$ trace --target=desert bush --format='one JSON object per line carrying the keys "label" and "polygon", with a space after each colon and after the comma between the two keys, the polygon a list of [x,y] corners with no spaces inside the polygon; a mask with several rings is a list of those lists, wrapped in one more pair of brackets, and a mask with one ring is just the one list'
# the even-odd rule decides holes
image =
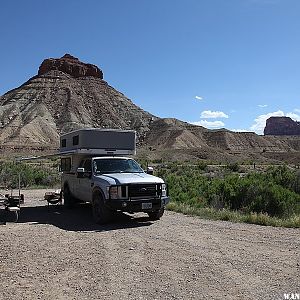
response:
{"label": "desert bush", "polygon": [[287,166],[283,165],[283,166],[276,167],[272,167],[268,168],[266,172],[266,176],[270,177],[273,182],[286,188],[294,191],[298,193],[299,193],[300,185],[300,176],[299,172],[297,172],[290,170]]}
{"label": "desert bush", "polygon": [[59,183],[60,177],[58,173],[56,168],[46,167],[42,165],[41,166],[31,165],[23,163],[7,162],[0,162],[0,185],[7,188],[17,188],[19,179],[19,173],[20,175],[20,179],[21,187],[38,186],[52,186]]}
{"label": "desert bush", "polygon": [[[215,177],[203,177],[201,168],[191,166],[177,165],[173,164],[170,168],[162,168],[158,170],[157,174],[165,179],[168,184],[172,201],[178,203],[198,208],[211,208],[217,210],[237,211],[243,214],[255,214],[261,217],[255,217],[257,222],[266,215],[284,219],[299,215],[300,213],[300,199],[299,190],[300,174],[296,173],[285,166],[275,167],[270,168],[264,173],[250,173],[242,178],[237,174],[228,173],[226,170],[221,174]],[[232,170],[236,171],[236,166]]]}
{"label": "desert bush", "polygon": [[206,162],[202,160],[198,160],[197,163],[197,167],[198,169],[203,171],[207,170],[207,163]]}
{"label": "desert bush", "polygon": [[240,168],[239,164],[237,163],[239,162],[233,162],[235,163],[230,163],[225,166],[225,168],[229,170],[230,171],[235,172],[239,172]]}

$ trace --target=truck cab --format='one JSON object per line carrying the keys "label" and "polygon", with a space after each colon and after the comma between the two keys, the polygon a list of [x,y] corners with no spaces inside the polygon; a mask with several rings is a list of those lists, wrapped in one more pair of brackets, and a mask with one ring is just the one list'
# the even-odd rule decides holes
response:
{"label": "truck cab", "polygon": [[[158,220],[163,215],[165,207],[169,201],[167,187],[163,180],[144,171],[135,160],[128,156],[114,155],[109,154],[114,151],[122,152],[122,145],[120,144],[117,149],[111,147],[107,147],[99,149],[91,148],[84,148],[72,149],[69,154],[68,151],[64,151],[61,159],[62,175],[62,189],[64,197],[64,205],[71,208],[76,201],[89,202],[92,204],[93,215],[96,222],[101,224],[109,222],[114,211],[120,211],[132,213],[137,212],[146,212],[152,220]],[[115,132],[115,130],[111,132],[110,137],[112,140]],[[97,132],[101,138],[101,130]],[[123,135],[123,144],[126,139]],[[118,137],[120,137],[120,131],[118,131]],[[114,146],[118,145],[114,140]],[[103,151],[109,152],[104,155]],[[128,153],[128,146],[125,152]],[[101,152],[101,156],[96,154]]]}

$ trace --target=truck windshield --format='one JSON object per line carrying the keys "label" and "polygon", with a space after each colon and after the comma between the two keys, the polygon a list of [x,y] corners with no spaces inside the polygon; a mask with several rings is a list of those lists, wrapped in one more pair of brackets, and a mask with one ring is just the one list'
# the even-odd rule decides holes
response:
{"label": "truck windshield", "polygon": [[138,163],[131,159],[121,159],[115,158],[113,159],[95,159],[93,163],[94,171],[95,173],[99,173],[103,174],[108,173],[140,173],[144,172],[140,166],[139,167]]}

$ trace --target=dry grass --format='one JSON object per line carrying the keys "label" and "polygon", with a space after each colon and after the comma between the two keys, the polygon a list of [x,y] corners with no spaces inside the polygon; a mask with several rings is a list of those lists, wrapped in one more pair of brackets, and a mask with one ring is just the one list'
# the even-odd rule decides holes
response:
{"label": "dry grass", "polygon": [[269,216],[269,215],[261,213],[244,214],[240,212],[227,210],[226,209],[218,210],[210,208],[197,208],[190,205],[181,203],[171,202],[167,207],[167,209],[173,211],[185,214],[187,215],[198,216],[201,218],[215,220],[221,220],[234,222],[255,224],[267,226],[282,227],[296,228],[300,228],[300,215],[294,215],[291,217],[284,219]]}

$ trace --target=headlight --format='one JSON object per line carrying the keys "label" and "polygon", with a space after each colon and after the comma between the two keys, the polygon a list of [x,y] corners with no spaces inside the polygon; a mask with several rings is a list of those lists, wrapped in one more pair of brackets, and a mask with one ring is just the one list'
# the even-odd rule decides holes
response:
{"label": "headlight", "polygon": [[109,187],[109,195],[110,199],[128,199],[128,187],[124,185],[120,186],[113,186]]}
{"label": "headlight", "polygon": [[163,183],[162,186],[162,195],[163,197],[167,196],[167,185]]}
{"label": "headlight", "polygon": [[118,187],[116,186],[111,186],[109,192],[111,200],[112,199],[116,199],[120,198],[118,196]]}

